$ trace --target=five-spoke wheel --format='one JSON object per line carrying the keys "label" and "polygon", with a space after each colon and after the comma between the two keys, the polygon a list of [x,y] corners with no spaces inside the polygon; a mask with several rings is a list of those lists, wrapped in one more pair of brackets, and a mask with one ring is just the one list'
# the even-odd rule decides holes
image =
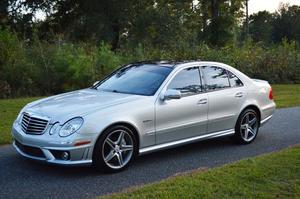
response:
{"label": "five-spoke wheel", "polygon": [[94,150],[93,159],[94,165],[98,168],[105,171],[110,171],[116,172],[122,170],[127,167],[129,163],[135,155],[136,147],[136,143],[134,135],[132,131],[128,128],[124,126],[115,126],[110,128],[103,132],[103,133],[97,142]]}
{"label": "five-spoke wheel", "polygon": [[133,154],[133,141],[129,133],[123,130],[117,130],[110,133],[105,140],[102,150],[102,155],[105,162],[108,166],[114,169],[119,169],[126,165],[130,160]]}
{"label": "five-spoke wheel", "polygon": [[256,137],[258,133],[259,125],[259,119],[258,115],[255,110],[249,109],[247,109],[241,113],[237,121],[235,129],[235,134],[234,136],[235,140],[239,142],[239,143],[246,144],[251,143]]}

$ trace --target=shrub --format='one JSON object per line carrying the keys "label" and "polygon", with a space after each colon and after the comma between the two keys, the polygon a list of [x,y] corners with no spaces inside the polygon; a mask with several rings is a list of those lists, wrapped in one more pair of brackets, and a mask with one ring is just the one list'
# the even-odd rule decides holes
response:
{"label": "shrub", "polygon": [[109,45],[102,43],[98,46],[86,43],[73,44],[64,42],[55,43],[51,43],[35,39],[30,44],[18,39],[16,35],[8,30],[0,30],[0,98],[26,96],[49,95],[86,87],[91,85],[95,81],[101,79],[108,74],[118,66],[131,62],[146,60],[192,60],[199,59],[209,61],[217,61],[225,63],[237,68],[246,74],[253,78],[265,79],[272,83],[300,83],[300,50],[298,45],[294,42],[283,41],[282,45],[275,45],[268,47],[250,42],[246,42],[243,46],[239,47],[232,45],[221,48],[215,49],[203,44],[193,45],[192,48],[189,44],[182,42],[171,49],[159,49],[139,44],[134,48],[124,48],[116,52],[111,51]]}

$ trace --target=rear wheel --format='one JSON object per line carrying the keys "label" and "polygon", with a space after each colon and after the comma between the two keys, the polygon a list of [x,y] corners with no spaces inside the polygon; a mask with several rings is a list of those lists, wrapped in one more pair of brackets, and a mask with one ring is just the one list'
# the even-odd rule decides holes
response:
{"label": "rear wheel", "polygon": [[234,139],[239,143],[244,144],[248,144],[252,142],[256,137],[258,133],[259,127],[259,118],[257,112],[252,109],[245,109],[240,115],[237,121],[235,128],[235,132]]}
{"label": "rear wheel", "polygon": [[135,155],[137,148],[135,138],[132,131],[128,128],[124,126],[118,125],[105,130],[97,142],[94,149],[93,158],[93,163],[96,168],[102,171],[109,172],[117,172],[125,169],[129,164]]}

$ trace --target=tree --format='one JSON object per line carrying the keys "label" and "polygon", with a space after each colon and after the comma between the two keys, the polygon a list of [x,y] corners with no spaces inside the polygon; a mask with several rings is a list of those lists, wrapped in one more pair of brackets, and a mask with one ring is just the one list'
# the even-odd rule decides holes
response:
{"label": "tree", "polygon": [[149,4],[134,17],[134,19],[128,28],[128,33],[126,39],[128,39],[131,44],[140,43],[146,45],[150,45],[154,47],[162,49],[171,48],[177,47],[177,45],[181,45],[183,40],[190,42],[196,42],[192,39],[196,37],[196,30],[197,24],[194,23],[195,19],[196,13],[193,12],[192,1],[164,0],[159,0],[152,4]]}
{"label": "tree", "polygon": [[300,6],[290,6],[287,4],[283,4],[279,9],[279,10],[275,15],[273,25],[273,41],[277,43],[282,41],[283,39],[287,39],[288,41],[295,40],[299,42],[300,44]]}
{"label": "tree", "polygon": [[226,43],[231,42],[234,37],[234,29],[243,15],[242,9],[245,3],[243,0],[212,0],[208,1],[204,0],[199,1],[200,7],[200,13],[202,18],[203,28],[202,33],[201,31],[200,37],[205,40],[209,43],[215,46],[224,46]]}
{"label": "tree", "polygon": [[8,9],[9,1],[7,0],[1,0],[0,3],[0,26],[2,26],[6,24],[7,24],[8,20]]}
{"label": "tree", "polygon": [[263,42],[268,44],[269,43],[272,41],[272,37],[273,27],[272,25],[273,21],[273,15],[270,13],[266,11],[261,11],[250,16],[249,31],[251,38],[256,42]]}
{"label": "tree", "polygon": [[[151,45],[160,48],[168,48],[176,46],[195,44],[196,42],[204,41],[214,46],[221,46],[233,41],[236,27],[239,25],[243,13],[241,9],[244,6],[245,0],[199,0],[198,4],[192,0],[92,0],[11,0],[10,7],[14,9],[11,13],[14,23],[14,29],[23,34],[24,39],[32,37],[32,32],[34,28],[38,30],[40,38],[49,40],[52,35],[58,35],[65,40],[73,42],[83,41],[88,42],[99,43],[103,41],[110,44],[113,50],[117,50],[120,46],[125,44],[136,45],[140,43],[147,45]],[[46,13],[46,20],[39,22],[35,19],[36,13],[40,11]],[[197,40],[197,32],[199,32],[199,39]]]}

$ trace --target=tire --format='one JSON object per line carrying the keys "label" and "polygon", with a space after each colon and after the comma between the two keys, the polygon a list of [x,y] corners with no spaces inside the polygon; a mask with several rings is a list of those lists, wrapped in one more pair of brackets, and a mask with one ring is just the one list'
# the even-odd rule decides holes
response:
{"label": "tire", "polygon": [[235,129],[235,133],[233,137],[234,141],[239,144],[249,144],[254,141],[258,134],[259,128],[259,118],[258,114],[255,110],[251,109],[245,109],[240,115],[236,123]]}
{"label": "tire", "polygon": [[96,169],[101,171],[110,173],[119,172],[127,168],[136,155],[137,153],[137,143],[135,137],[133,133],[130,129],[125,126],[121,125],[116,125],[105,130],[99,138],[96,143],[93,152],[93,165]]}

